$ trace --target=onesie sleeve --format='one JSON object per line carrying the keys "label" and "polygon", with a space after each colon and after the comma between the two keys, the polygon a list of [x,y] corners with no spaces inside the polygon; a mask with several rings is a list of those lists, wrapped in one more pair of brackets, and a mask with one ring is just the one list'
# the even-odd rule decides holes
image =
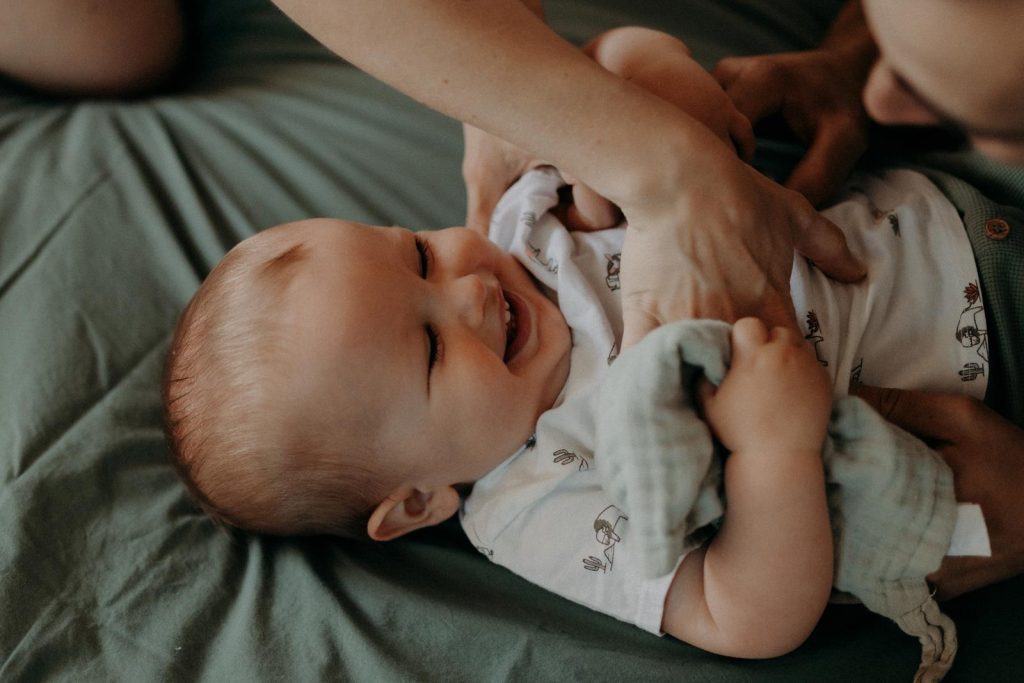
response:
{"label": "onesie sleeve", "polygon": [[665,597],[676,571],[654,579],[645,579],[635,546],[630,541],[629,519],[625,512],[614,505],[600,486],[597,475],[588,461],[569,449],[555,449],[549,453],[529,454],[539,461],[548,460],[552,468],[562,469],[567,476],[551,489],[519,481],[515,474],[506,474],[498,497],[483,479],[464,507],[461,517],[463,528],[478,550],[490,559],[543,588],[595,610],[633,624],[660,636]]}

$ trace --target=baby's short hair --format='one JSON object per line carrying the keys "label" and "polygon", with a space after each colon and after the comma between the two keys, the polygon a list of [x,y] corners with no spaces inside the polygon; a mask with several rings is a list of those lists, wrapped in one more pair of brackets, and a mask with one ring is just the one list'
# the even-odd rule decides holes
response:
{"label": "baby's short hair", "polygon": [[303,424],[288,423],[299,411],[282,410],[288,374],[293,371],[281,316],[288,287],[309,257],[311,246],[299,240],[279,239],[279,227],[242,241],[215,267],[181,315],[167,357],[163,385],[165,426],[173,463],[195,500],[216,522],[247,530],[278,535],[330,534],[365,540],[368,517],[383,496],[376,496],[379,485],[365,464],[369,446],[356,450],[367,439],[333,439],[313,420]]}

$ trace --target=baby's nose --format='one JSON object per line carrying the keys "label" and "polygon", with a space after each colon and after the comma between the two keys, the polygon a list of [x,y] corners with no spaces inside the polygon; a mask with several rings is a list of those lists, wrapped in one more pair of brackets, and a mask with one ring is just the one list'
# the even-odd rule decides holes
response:
{"label": "baby's nose", "polygon": [[464,324],[473,328],[479,328],[485,324],[492,304],[496,297],[496,283],[491,283],[479,274],[474,274],[463,275],[453,283],[454,297],[458,315]]}

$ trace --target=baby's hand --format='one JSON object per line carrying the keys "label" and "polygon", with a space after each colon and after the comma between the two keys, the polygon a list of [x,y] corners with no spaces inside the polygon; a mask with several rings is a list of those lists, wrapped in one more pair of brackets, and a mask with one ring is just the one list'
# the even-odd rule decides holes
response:
{"label": "baby's hand", "polygon": [[705,417],[719,440],[731,451],[769,450],[774,451],[820,451],[831,409],[831,388],[829,378],[814,356],[813,352],[795,332],[778,326],[769,332],[758,318],[743,318],[735,323],[732,332],[732,367],[717,391],[707,382],[700,390]]}

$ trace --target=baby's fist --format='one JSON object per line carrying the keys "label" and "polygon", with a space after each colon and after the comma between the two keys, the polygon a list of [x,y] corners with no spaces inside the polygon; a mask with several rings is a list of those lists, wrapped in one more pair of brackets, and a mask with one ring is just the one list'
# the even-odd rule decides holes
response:
{"label": "baby's fist", "polygon": [[704,390],[703,403],[705,417],[718,438],[730,451],[768,450],[773,451],[819,451],[822,445],[831,409],[831,388],[828,376],[802,338],[789,328],[777,327],[769,331],[758,318],[745,318],[736,322],[732,331],[732,366],[717,391]]}

